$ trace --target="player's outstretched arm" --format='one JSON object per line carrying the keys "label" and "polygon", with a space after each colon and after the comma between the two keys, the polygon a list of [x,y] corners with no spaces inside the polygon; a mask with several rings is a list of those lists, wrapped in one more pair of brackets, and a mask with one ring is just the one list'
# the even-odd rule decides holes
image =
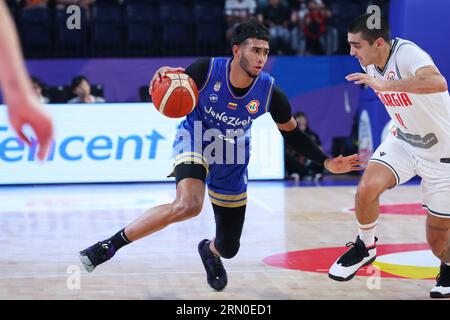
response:
{"label": "player's outstretched arm", "polygon": [[364,169],[362,166],[363,162],[358,154],[347,156],[345,157],[341,155],[335,158],[325,160],[324,165],[327,170],[335,174],[346,173],[352,171],[360,171]]}
{"label": "player's outstretched arm", "polygon": [[0,1],[0,84],[2,88],[5,102],[8,106],[9,119],[12,125],[21,139],[30,144],[29,139],[23,134],[22,127],[25,125],[30,125],[36,134],[39,143],[38,158],[43,160],[48,152],[53,136],[53,128],[51,119],[49,115],[38,103],[36,98],[33,93],[30,80],[25,68],[16,30],[4,1]]}
{"label": "player's outstretched arm", "polygon": [[287,97],[279,87],[275,86],[271,102],[269,109],[272,117],[281,133],[286,143],[294,150],[300,154],[313,161],[324,166],[329,171],[333,173],[343,173],[362,170],[362,163],[358,154],[346,157],[340,156],[336,158],[330,159],[324,153],[317,144],[316,144],[304,133],[300,129],[297,122],[292,115],[292,110]]}
{"label": "player's outstretched arm", "polygon": [[346,79],[355,83],[356,84],[366,84],[374,90],[380,92],[388,91],[395,92],[402,92],[420,94],[429,94],[433,93],[444,92],[448,90],[446,80],[435,66],[427,66],[417,70],[414,77],[398,80],[390,80],[392,81],[376,79],[364,73],[354,73],[346,76]]}
{"label": "player's outstretched arm", "polygon": [[344,157],[343,155],[335,158],[329,159],[311,139],[298,128],[297,121],[293,117],[287,122],[282,124],[276,123],[286,143],[299,153],[311,160],[321,164],[329,171],[335,174],[346,173],[352,171],[358,171],[363,170],[361,158],[358,154]]}

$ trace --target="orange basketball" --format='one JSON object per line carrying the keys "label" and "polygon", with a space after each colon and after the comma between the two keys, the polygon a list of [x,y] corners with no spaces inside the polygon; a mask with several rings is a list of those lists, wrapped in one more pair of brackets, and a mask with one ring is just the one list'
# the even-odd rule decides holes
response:
{"label": "orange basketball", "polygon": [[194,80],[186,74],[181,72],[169,72],[159,80],[155,81],[151,93],[152,101],[158,111],[164,115],[171,118],[180,118],[185,116],[191,112],[197,104],[198,100],[198,89]]}

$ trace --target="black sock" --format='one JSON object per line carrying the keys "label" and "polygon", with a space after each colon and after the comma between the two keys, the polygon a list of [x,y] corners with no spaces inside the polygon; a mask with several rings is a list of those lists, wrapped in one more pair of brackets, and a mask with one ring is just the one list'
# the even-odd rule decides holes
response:
{"label": "black sock", "polygon": [[118,250],[122,247],[132,242],[126,237],[125,232],[125,228],[115,234],[115,235],[108,239],[114,246],[116,250]]}

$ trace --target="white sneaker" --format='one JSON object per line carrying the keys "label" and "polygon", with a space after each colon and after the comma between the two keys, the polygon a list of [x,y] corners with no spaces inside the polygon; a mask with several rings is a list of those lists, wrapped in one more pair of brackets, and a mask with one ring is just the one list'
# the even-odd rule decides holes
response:
{"label": "white sneaker", "polygon": [[436,278],[437,283],[435,287],[430,291],[430,297],[433,298],[450,298],[450,266],[445,265],[447,264],[442,263],[440,267],[440,272]]}
{"label": "white sneaker", "polygon": [[[360,268],[364,266],[368,265],[375,261],[376,257],[376,243],[371,247],[367,248],[362,240],[358,236],[355,242],[350,242],[345,245],[351,248],[345,252],[331,267],[328,274],[330,278],[339,281],[346,281],[351,280]],[[379,240],[375,237],[375,243]]]}

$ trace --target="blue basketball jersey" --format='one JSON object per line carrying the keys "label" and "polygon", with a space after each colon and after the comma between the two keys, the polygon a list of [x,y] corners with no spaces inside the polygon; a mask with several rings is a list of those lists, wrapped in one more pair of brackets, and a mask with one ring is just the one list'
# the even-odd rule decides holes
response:
{"label": "blue basketball jersey", "polygon": [[186,121],[193,128],[194,121],[199,120],[203,122],[203,125],[206,129],[213,128],[219,129],[225,135],[227,129],[242,129],[246,131],[250,128],[253,121],[264,113],[268,111],[274,85],[274,80],[269,74],[262,72],[254,81],[251,87],[244,96],[237,96],[233,93],[231,84],[229,78],[231,59],[227,58],[211,58],[209,70],[206,80],[199,92],[199,101],[194,111],[187,116]]}
{"label": "blue basketball jersey", "polygon": [[199,92],[199,101],[194,110],[179,124],[176,138],[174,144],[175,166],[184,162],[192,162],[204,165],[208,172],[207,182],[211,201],[219,206],[234,207],[246,204],[247,168],[250,156],[250,129],[254,120],[268,111],[274,87],[274,79],[268,74],[262,71],[254,81],[246,94],[242,96],[235,96],[229,78],[231,58],[211,58],[206,80]]}

